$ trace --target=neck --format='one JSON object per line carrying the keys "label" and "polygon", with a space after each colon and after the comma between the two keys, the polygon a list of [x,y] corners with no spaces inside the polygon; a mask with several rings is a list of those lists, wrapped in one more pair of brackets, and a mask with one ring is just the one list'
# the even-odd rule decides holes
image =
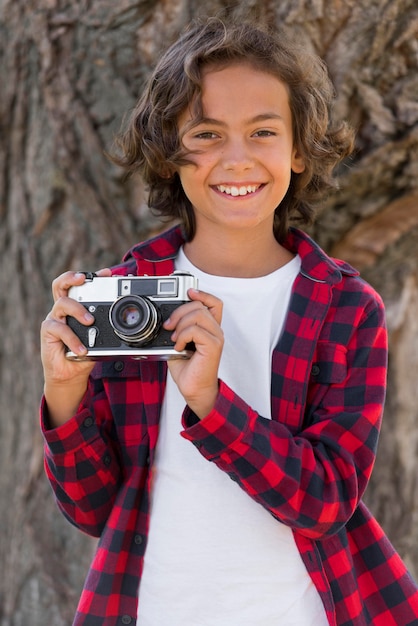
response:
{"label": "neck", "polygon": [[193,265],[208,274],[241,278],[253,278],[266,275],[278,269],[290,261],[295,256],[278,243],[272,232],[267,236],[261,237],[253,232],[249,235],[244,232],[241,236],[235,231],[232,236],[225,232],[220,236],[209,238],[196,233],[192,241],[186,243],[184,247],[185,254]]}

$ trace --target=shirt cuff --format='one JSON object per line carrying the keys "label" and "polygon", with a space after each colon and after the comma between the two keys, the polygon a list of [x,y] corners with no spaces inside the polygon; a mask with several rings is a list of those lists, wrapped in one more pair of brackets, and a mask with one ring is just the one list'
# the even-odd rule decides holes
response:
{"label": "shirt cuff", "polygon": [[218,396],[213,410],[201,420],[187,406],[182,417],[182,424],[184,429],[180,434],[186,439],[192,442],[206,458],[213,460],[220,456],[225,450],[233,448],[238,445],[248,428],[250,420],[258,415],[222,381],[220,381]]}
{"label": "shirt cuff", "polygon": [[93,416],[89,410],[81,405],[76,415],[60,426],[53,428],[50,424],[47,405],[44,397],[42,397],[40,408],[40,425],[45,444],[51,454],[54,455],[65,454],[69,452],[73,452],[86,445],[99,436],[98,430]]}

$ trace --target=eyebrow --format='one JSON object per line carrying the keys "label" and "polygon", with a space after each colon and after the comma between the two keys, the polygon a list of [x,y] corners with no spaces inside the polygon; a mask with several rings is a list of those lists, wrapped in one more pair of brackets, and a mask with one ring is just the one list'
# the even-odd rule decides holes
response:
{"label": "eyebrow", "polygon": [[[250,124],[262,122],[270,120],[274,120],[283,121],[283,117],[277,113],[271,112],[267,112],[265,113],[261,113],[250,119],[245,123]],[[214,125],[223,127],[227,125],[219,120],[212,118],[207,117],[203,117],[195,123],[198,125],[203,124]]]}

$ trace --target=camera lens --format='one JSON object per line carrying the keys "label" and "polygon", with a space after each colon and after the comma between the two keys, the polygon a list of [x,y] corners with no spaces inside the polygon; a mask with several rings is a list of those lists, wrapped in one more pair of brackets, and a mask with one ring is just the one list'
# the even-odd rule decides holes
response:
{"label": "camera lens", "polygon": [[119,316],[121,324],[126,328],[136,327],[137,324],[141,322],[142,318],[141,311],[139,311],[138,307],[131,304],[127,306],[121,310]]}
{"label": "camera lens", "polygon": [[130,296],[122,297],[115,301],[112,305],[109,312],[109,319],[115,333],[124,341],[131,344],[144,344],[152,340],[159,330],[161,323],[161,319],[159,311],[148,298],[132,295]]}

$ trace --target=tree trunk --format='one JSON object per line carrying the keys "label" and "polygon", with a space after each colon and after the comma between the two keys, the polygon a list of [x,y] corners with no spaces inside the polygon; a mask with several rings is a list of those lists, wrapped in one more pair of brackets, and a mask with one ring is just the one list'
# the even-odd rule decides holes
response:
{"label": "tree trunk", "polygon": [[[95,542],[71,527],[58,512],[42,469],[42,443],[36,421],[42,384],[39,350],[39,325],[51,306],[50,282],[65,269],[92,269],[118,262],[123,252],[137,241],[163,227],[146,209],[141,181],[124,182],[121,172],[104,157],[126,111],[134,104],[148,72],[164,46],[174,39],[185,23],[198,13],[215,14],[229,2],[170,0],[94,0],[0,0],[1,55],[0,144],[0,292],[2,319],[0,330],[0,528],[0,560],[4,572],[0,579],[0,626],[69,626]],[[391,347],[387,408],[375,472],[366,500],[414,574],[418,574],[418,390],[415,379],[418,368],[418,256],[416,243],[418,231],[418,103],[417,45],[418,9],[415,0],[315,0],[245,1],[230,10],[244,14],[250,8],[271,23],[282,22],[327,61],[337,90],[337,116],[349,118],[358,129],[357,151],[350,165],[341,171],[341,190],[325,202],[312,233],[327,250],[352,262],[383,295],[387,308]]]}

